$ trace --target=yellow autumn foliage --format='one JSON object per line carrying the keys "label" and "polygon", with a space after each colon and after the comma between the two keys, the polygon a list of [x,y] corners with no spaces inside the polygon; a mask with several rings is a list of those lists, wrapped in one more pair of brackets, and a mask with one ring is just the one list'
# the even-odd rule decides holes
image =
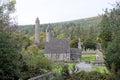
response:
{"label": "yellow autumn foliage", "polygon": [[34,53],[38,52],[39,49],[37,45],[35,44],[31,44],[33,45],[30,45],[27,49],[29,52]]}

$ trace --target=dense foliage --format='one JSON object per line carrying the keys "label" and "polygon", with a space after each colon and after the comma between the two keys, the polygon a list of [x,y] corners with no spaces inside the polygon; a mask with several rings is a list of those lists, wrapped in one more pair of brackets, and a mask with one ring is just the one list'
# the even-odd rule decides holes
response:
{"label": "dense foliage", "polygon": [[106,11],[106,13],[103,17],[101,24],[101,29],[100,36],[99,34],[101,45],[102,43],[103,52],[105,56],[105,61],[106,65],[110,71],[120,79],[120,2],[117,2],[116,5],[117,6],[110,11],[111,12]]}
{"label": "dense foliage", "polygon": [[25,49],[22,53],[22,64],[23,62],[21,72],[21,77],[24,79],[29,79],[29,78],[37,76],[51,71],[53,68],[53,63],[44,56],[43,51],[36,51],[32,49],[30,50],[32,51],[26,50]]}
{"label": "dense foliage", "polygon": [[18,73],[20,72],[19,69],[20,61],[19,63],[19,58],[20,56],[18,52],[19,51],[17,46],[14,42],[13,38],[7,33],[3,31],[1,31],[0,34],[0,80],[6,80],[7,79],[12,80],[19,77],[20,74]]}
{"label": "dense foliage", "polygon": [[68,66],[63,66],[61,73],[61,75],[57,76],[56,76],[54,80],[115,80],[115,76],[111,75],[112,74],[106,73],[107,72],[101,73],[99,72],[94,70],[89,72],[82,71],[78,72],[74,72],[74,69],[71,74],[68,68]]}
{"label": "dense foliage", "polygon": [[96,45],[97,45],[96,41],[92,38],[88,38],[84,41],[83,45],[85,50],[87,49],[91,49],[96,50]]}
{"label": "dense foliage", "polygon": [[15,1],[11,0],[12,1],[7,1],[1,0],[0,3],[0,80],[15,80],[19,78],[20,74],[20,60],[19,62],[20,56],[19,52],[20,48],[20,44],[19,46],[16,42],[20,40],[17,40],[12,36],[13,32],[13,27],[11,27],[12,25],[11,21],[10,14],[14,12],[15,9],[14,8]]}
{"label": "dense foliage", "polygon": [[95,71],[88,72],[82,71],[80,71],[80,72],[72,74],[70,79],[67,80],[115,80],[114,76],[111,75],[106,73],[102,73]]}
{"label": "dense foliage", "polygon": [[38,46],[33,44],[32,43],[31,38],[27,35],[23,33],[18,33],[16,30],[16,26],[15,22],[11,22],[14,20],[10,20],[13,18],[9,16],[15,11],[15,6],[14,8],[15,2],[15,0],[1,0],[0,3],[0,80],[18,80],[20,78],[27,79],[32,77],[35,76],[42,74],[46,72],[48,72],[52,70],[52,62],[46,58],[43,54],[43,50],[41,53],[39,50]]}

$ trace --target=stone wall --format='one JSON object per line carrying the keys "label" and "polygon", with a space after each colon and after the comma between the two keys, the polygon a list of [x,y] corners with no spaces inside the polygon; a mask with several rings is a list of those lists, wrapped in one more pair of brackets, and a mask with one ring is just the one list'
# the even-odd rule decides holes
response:
{"label": "stone wall", "polygon": [[52,53],[46,54],[44,55],[47,57],[49,57],[47,58],[53,61],[70,61],[70,53],[60,53],[52,54],[54,53],[51,54]]}

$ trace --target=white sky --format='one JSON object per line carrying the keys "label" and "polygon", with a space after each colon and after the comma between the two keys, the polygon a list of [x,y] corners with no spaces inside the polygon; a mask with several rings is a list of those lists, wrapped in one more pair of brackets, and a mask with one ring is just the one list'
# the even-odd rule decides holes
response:
{"label": "white sky", "polygon": [[17,20],[19,25],[30,24],[34,24],[35,22],[36,17],[39,17],[41,23],[48,23],[59,22],[72,20],[84,18],[95,16],[98,16],[96,15],[104,13],[103,9],[110,8],[108,9],[112,8],[112,5],[111,4],[115,3],[116,0],[16,0],[17,2],[16,6],[16,10]]}

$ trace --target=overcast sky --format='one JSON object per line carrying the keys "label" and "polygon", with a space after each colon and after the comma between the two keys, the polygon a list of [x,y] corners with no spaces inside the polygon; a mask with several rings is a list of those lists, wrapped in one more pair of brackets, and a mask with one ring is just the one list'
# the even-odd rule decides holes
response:
{"label": "overcast sky", "polygon": [[112,8],[112,5],[111,4],[115,3],[116,0],[17,0],[16,9],[17,20],[19,25],[30,24],[34,24],[35,22],[36,17],[39,17],[40,21],[42,24],[45,23],[50,23],[66,21],[79,19],[84,18],[96,16],[100,14],[104,13],[103,9],[110,8],[108,9]]}

